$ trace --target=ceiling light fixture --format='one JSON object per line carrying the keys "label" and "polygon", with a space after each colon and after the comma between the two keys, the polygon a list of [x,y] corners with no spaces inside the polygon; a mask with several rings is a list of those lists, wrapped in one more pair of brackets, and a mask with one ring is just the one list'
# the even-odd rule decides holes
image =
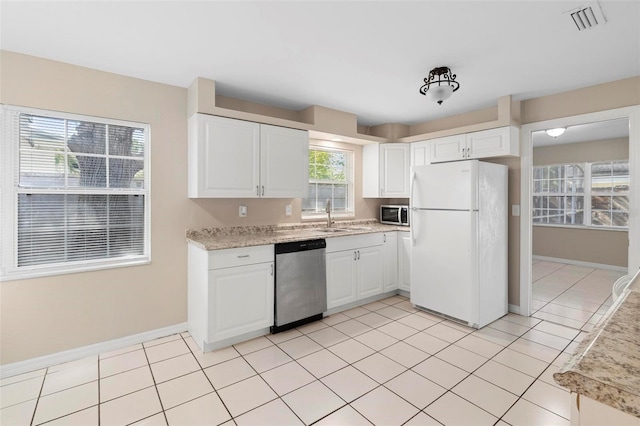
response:
{"label": "ceiling light fixture", "polygon": [[420,89],[420,93],[426,96],[440,105],[445,100],[449,98],[451,94],[459,89],[460,85],[456,80],[456,75],[452,73],[449,67],[436,67],[430,71],[428,77],[424,79],[425,84]]}
{"label": "ceiling light fixture", "polygon": [[546,134],[554,138],[558,138],[557,137],[562,135],[566,130],[566,128],[559,127],[561,128],[555,128],[546,130]]}

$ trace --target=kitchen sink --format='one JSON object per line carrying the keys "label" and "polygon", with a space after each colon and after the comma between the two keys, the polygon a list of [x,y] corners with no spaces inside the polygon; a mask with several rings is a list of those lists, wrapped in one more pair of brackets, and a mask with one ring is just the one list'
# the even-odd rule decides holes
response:
{"label": "kitchen sink", "polygon": [[369,227],[343,227],[341,228],[323,228],[315,229],[315,231],[326,233],[336,233],[354,231],[369,231],[373,229]]}
{"label": "kitchen sink", "polygon": [[321,229],[316,229],[316,231],[320,232],[329,233],[346,232],[350,229],[342,228],[319,228]]}

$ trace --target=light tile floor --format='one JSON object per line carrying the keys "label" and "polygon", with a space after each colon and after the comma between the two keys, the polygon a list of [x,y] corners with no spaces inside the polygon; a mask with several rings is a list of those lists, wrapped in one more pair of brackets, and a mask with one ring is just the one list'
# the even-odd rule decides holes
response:
{"label": "light tile floor", "polygon": [[612,304],[611,292],[613,283],[625,274],[620,272],[539,260],[534,259],[532,270],[532,303],[533,317],[585,331],[591,331]]}
{"label": "light tile floor", "polygon": [[[420,425],[569,424],[569,392],[554,383],[552,375],[568,358],[572,349],[587,333],[538,318],[510,314],[480,330],[475,330],[414,309],[405,297],[396,296],[349,310],[283,333],[262,337],[203,355],[187,332],[22,375],[3,379],[0,383],[0,425],[122,425],[129,424],[162,425],[294,425],[307,424],[330,425]],[[581,271],[578,289],[589,289],[598,281],[587,277],[603,273]],[[579,275],[573,268],[567,268],[566,275]],[[607,297],[603,295],[595,314]]]}

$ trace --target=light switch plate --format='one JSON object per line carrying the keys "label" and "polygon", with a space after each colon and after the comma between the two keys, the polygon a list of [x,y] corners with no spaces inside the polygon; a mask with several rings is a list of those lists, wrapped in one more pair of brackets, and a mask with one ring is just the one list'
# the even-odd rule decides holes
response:
{"label": "light switch plate", "polygon": [[239,217],[247,217],[247,207],[242,205],[240,206],[239,207]]}
{"label": "light switch plate", "polygon": [[292,214],[292,206],[291,204],[287,204],[285,208],[285,215],[287,216],[291,216]]}
{"label": "light switch plate", "polygon": [[520,216],[520,205],[512,205],[512,216]]}

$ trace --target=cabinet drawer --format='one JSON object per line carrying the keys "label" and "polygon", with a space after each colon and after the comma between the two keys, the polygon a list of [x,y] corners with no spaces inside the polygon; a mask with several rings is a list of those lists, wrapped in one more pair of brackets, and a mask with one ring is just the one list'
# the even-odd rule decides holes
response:
{"label": "cabinet drawer", "polygon": [[260,263],[273,262],[275,257],[273,245],[266,245],[262,246],[257,246],[219,250],[209,251],[209,262],[208,269],[210,270],[240,266]]}
{"label": "cabinet drawer", "polygon": [[375,233],[373,234],[369,234],[339,237],[327,238],[326,241],[327,244],[326,249],[327,253],[335,252],[339,251],[356,249],[365,247],[381,245],[384,243],[384,233]]}

